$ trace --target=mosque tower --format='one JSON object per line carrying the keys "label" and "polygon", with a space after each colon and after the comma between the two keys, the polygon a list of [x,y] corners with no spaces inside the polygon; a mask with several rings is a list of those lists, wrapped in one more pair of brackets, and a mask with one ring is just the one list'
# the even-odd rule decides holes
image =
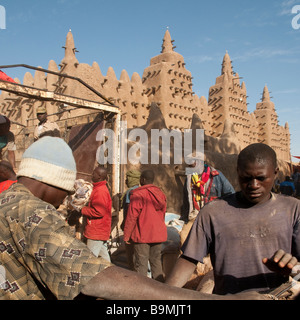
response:
{"label": "mosque tower", "polygon": [[[59,65],[60,67],[60,73],[62,73],[70,75],[76,77],[77,75],[77,69],[79,65],[79,63],[75,55],[77,51],[75,47],[74,39],[71,30],[69,30],[68,34],[67,34],[65,46],[63,48],[65,49],[65,53],[64,57],[60,63]],[[74,81],[72,80],[60,77],[57,83],[58,90],[62,93],[69,95],[76,96],[76,85]]]}
{"label": "mosque tower", "polygon": [[279,126],[278,116],[276,112],[274,103],[271,100],[270,93],[268,89],[267,85],[265,85],[262,96],[262,101],[256,105],[256,109],[254,112],[258,126],[258,141],[267,144],[273,148],[276,152],[278,157],[287,161],[290,161],[289,157],[290,151],[290,136],[288,124],[286,123],[285,127]]}
{"label": "mosque tower", "polygon": [[185,64],[183,56],[174,51],[173,41],[168,30],[167,29],[164,36],[161,53],[150,60],[150,66],[145,69],[142,77],[142,81],[145,88],[144,93],[148,98],[149,103],[156,102],[165,118],[167,127],[171,129],[180,129],[189,128],[193,114],[199,112],[199,106],[200,102],[198,97],[192,91],[192,77],[190,72],[185,68]]}
{"label": "mosque tower", "polygon": [[65,50],[65,55],[60,64],[61,68],[61,71],[63,71],[66,73],[73,73],[76,68],[78,67],[79,63],[75,55],[76,52],[78,52],[75,47],[74,39],[71,30],[69,30],[68,34],[67,34],[65,46],[63,47]]}
{"label": "mosque tower", "polygon": [[227,119],[234,124],[234,127],[236,134],[240,141],[242,146],[249,144],[250,115],[247,110],[247,93],[245,83],[240,84],[240,78],[238,74],[233,71],[232,62],[227,51],[223,59],[222,66],[221,75],[217,77],[215,85],[211,86],[209,90],[208,106],[211,110],[211,135],[218,138],[222,133],[224,129],[224,124]]}
{"label": "mosque tower", "polygon": [[259,124],[258,127],[259,132],[258,135],[259,141],[266,144],[271,145],[272,133],[272,127],[274,128],[277,123],[277,115],[276,115],[274,103],[270,100],[270,95],[267,86],[265,86],[263,91],[262,98],[262,102],[258,103],[257,102],[256,109],[254,112],[257,120]]}

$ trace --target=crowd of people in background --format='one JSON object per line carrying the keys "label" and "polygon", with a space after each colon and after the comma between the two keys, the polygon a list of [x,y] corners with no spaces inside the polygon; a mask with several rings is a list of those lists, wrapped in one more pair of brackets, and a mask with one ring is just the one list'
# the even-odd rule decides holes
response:
{"label": "crowd of people in background", "polygon": [[[113,203],[108,182],[108,169],[97,164],[91,175],[91,182],[82,194],[84,201],[71,212],[77,225],[83,225],[80,237],[70,235],[68,227],[70,223],[70,211],[64,218],[58,210],[65,201],[80,193],[76,178],[76,164],[70,148],[61,138],[58,126],[47,121],[47,110],[39,107],[37,115],[40,122],[35,131],[35,142],[24,152],[19,168],[16,168],[14,152],[16,148],[8,117],[0,116],[0,148],[4,156],[0,164],[0,266],[5,269],[7,278],[0,274],[0,299],[73,299],[81,295],[112,299],[261,299],[266,296],[255,293],[271,290],[285,283],[300,259],[300,212],[299,199],[300,174],[297,170],[280,183],[276,180],[278,170],[276,154],[269,146],[259,143],[248,146],[238,155],[237,172],[241,191],[236,192],[224,174],[205,162],[200,164],[196,161],[189,166],[194,167],[194,173],[186,177],[183,192],[181,218],[186,237],[182,238],[180,255],[170,275],[164,276],[162,262],[162,244],[167,241],[168,235],[165,217],[167,210],[167,199],[162,189],[155,185],[155,175],[153,170],[131,170],[126,173],[126,191],[118,196],[123,212],[121,227],[129,270],[115,266],[111,261],[108,243],[112,233]],[[212,262],[215,284],[212,296],[183,289],[198,264],[209,254]]]}
{"label": "crowd of people in background", "polygon": [[290,176],[285,176],[285,177],[284,181],[280,182],[280,180],[276,179],[273,190],[274,192],[283,194],[288,196],[292,196],[297,198],[300,199],[300,173],[298,167],[296,167],[292,175]]}

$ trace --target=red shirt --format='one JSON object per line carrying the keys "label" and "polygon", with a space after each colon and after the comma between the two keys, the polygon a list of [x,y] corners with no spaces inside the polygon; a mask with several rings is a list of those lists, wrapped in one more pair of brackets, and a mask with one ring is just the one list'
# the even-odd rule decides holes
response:
{"label": "red shirt", "polygon": [[130,239],[134,242],[139,243],[159,243],[167,241],[167,228],[165,224],[166,202],[166,196],[159,188],[151,184],[147,184],[132,191],[130,198],[130,202],[127,213],[124,230],[124,241],[129,241]]}
{"label": "red shirt", "polygon": [[93,190],[91,194],[90,199],[88,206],[82,208],[81,213],[87,218],[86,227],[85,225],[84,235],[87,239],[98,240],[102,240],[104,241],[109,239],[111,231],[111,221],[112,217],[111,212],[112,202],[110,194],[105,181],[101,181],[93,184]]}
{"label": "red shirt", "polygon": [[0,193],[1,193],[6,190],[13,184],[17,182],[17,180],[7,180],[0,183]]}

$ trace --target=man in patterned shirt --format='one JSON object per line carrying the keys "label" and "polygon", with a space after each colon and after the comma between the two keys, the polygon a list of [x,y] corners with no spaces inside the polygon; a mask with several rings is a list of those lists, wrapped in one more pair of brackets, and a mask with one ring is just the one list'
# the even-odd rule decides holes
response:
{"label": "man in patterned shirt", "polygon": [[76,176],[76,165],[71,150],[62,139],[57,138],[45,137],[32,145],[26,150],[23,156],[18,173],[18,182],[9,189],[1,194],[0,207],[0,299],[9,299],[26,300],[55,298],[62,299],[73,299],[79,294],[84,284],[96,274],[109,265],[104,260],[95,258],[83,243],[69,236],[66,230],[66,221],[56,210],[68,193],[72,192]]}
{"label": "man in patterned shirt", "polygon": [[[114,300],[118,299],[161,300],[172,299],[176,300],[187,299],[219,299],[218,296],[204,294],[194,291],[168,286],[128,270],[113,265],[100,257],[95,257],[85,244],[69,235],[65,220],[56,210],[68,194],[73,191],[76,174],[76,165],[70,148],[62,139],[53,137],[44,137],[34,143],[24,152],[18,173],[18,182],[0,195],[0,299],[13,300],[34,300],[51,299],[70,300],[82,295]],[[255,299],[257,295],[243,296],[241,298]]]}

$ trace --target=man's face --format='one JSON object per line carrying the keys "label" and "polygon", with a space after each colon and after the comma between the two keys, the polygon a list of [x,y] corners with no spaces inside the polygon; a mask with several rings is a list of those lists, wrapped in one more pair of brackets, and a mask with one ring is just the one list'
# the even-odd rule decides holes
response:
{"label": "man's face", "polygon": [[61,205],[68,194],[68,192],[64,190],[50,186],[47,186],[48,190],[47,191],[44,195],[42,200],[53,205],[56,209],[58,209],[60,205]]}
{"label": "man's face", "polygon": [[39,122],[44,122],[47,118],[47,113],[38,113],[37,116],[37,120],[38,118]]}
{"label": "man's face", "polygon": [[240,166],[237,170],[238,174],[239,182],[244,199],[245,199],[252,204],[256,204],[265,202],[270,198],[270,194],[278,169],[274,169],[274,167],[270,161],[260,162],[248,162]]}

